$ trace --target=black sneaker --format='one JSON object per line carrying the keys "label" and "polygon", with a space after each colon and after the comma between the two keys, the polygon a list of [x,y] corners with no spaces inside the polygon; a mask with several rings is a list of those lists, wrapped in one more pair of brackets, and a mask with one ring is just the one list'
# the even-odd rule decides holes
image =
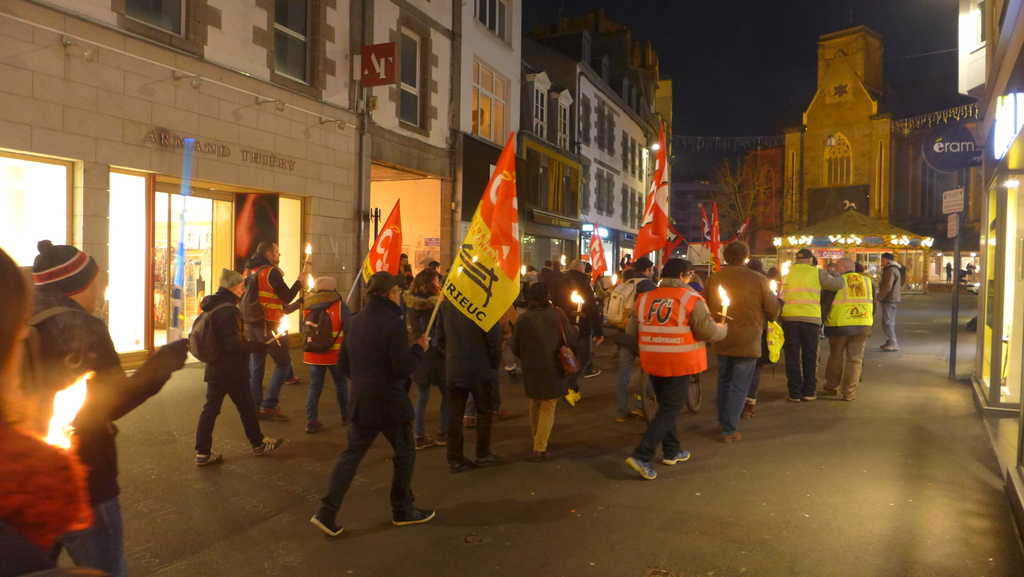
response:
{"label": "black sneaker", "polygon": [[403,513],[393,513],[393,525],[400,526],[419,524],[427,522],[435,517],[435,511],[431,510],[423,510],[415,509],[412,513],[407,515]]}
{"label": "black sneaker", "polygon": [[484,457],[480,457],[476,459],[475,464],[478,467],[482,467],[491,466],[496,464],[500,461],[500,457],[497,455],[492,453]]}
{"label": "black sneaker", "polygon": [[450,463],[450,473],[455,474],[467,471],[472,469],[476,469],[477,465],[467,459],[463,458],[463,459]]}
{"label": "black sneaker", "polygon": [[313,434],[321,432],[324,430],[324,425],[316,419],[307,422],[305,429],[305,433],[309,434]]}
{"label": "black sneaker", "polygon": [[330,536],[334,537],[339,535],[343,532],[343,528],[336,525],[334,520],[329,518],[330,517],[323,509],[319,509],[310,520],[310,522],[322,530]]}
{"label": "black sneaker", "polygon": [[278,448],[284,441],[284,439],[276,439],[268,437],[264,437],[262,444],[253,448],[253,453],[258,456],[264,455]]}
{"label": "black sneaker", "polygon": [[196,466],[204,466],[214,464],[222,461],[222,457],[220,454],[212,453],[207,455],[197,454],[196,457]]}

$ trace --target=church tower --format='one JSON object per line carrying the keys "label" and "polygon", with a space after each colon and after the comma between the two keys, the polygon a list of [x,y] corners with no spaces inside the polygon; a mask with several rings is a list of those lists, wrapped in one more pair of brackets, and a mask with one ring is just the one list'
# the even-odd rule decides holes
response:
{"label": "church tower", "polygon": [[879,102],[883,88],[883,42],[878,34],[863,26],[821,36],[818,47],[818,86],[814,96],[803,114],[803,124],[785,131],[784,231],[788,233],[835,216],[846,210],[855,210],[886,223],[889,217],[890,115],[879,113]]}

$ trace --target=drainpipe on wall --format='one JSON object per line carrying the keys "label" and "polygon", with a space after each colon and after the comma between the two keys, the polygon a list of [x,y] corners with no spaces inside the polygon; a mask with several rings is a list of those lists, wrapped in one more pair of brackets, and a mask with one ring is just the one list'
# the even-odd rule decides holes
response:
{"label": "drainpipe on wall", "polygon": [[[356,84],[355,92],[360,119],[358,134],[358,159],[356,189],[356,199],[355,248],[353,252],[353,274],[361,274],[361,269],[369,241],[369,224],[368,220],[370,197],[372,138],[369,133],[370,113],[368,109],[369,89],[362,87],[359,80],[355,80]],[[359,44],[368,44],[368,35],[371,29],[372,8],[373,0],[362,0],[361,26]]]}

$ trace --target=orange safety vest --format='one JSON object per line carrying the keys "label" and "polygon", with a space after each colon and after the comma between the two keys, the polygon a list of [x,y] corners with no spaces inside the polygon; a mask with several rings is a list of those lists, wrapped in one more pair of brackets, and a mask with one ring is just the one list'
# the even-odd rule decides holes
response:
{"label": "orange safety vest", "polygon": [[635,309],[639,324],[639,354],[643,370],[649,375],[666,377],[683,376],[701,373],[707,368],[707,356],[704,343],[695,338],[690,329],[690,315],[697,302],[704,299],[691,289],[680,287],[664,287],[639,295]]}
{"label": "orange safety vest", "polygon": [[[333,332],[335,336],[335,342],[330,351],[320,352],[303,352],[303,363],[313,365],[333,365],[337,363],[340,349],[343,341],[343,334],[341,301],[339,300],[328,307],[327,312],[331,320]],[[302,314],[303,322],[310,311],[308,309],[304,309]]]}
{"label": "orange safety vest", "polygon": [[277,296],[276,292],[269,282],[269,274],[274,267],[268,266],[262,266],[258,272],[258,300],[264,309],[266,322],[278,322],[284,317],[284,313],[283,309],[284,305],[283,301]]}

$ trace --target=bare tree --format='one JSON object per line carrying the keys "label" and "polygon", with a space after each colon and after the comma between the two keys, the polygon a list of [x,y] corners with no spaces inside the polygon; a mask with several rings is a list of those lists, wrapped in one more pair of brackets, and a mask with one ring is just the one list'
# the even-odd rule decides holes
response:
{"label": "bare tree", "polygon": [[758,151],[750,153],[739,163],[726,159],[714,170],[714,180],[721,188],[709,195],[709,201],[717,202],[723,237],[727,238],[749,219],[749,225],[744,236],[753,249],[756,232],[762,230],[776,230],[780,219],[781,201],[781,184],[777,169],[773,167],[771,161]]}

